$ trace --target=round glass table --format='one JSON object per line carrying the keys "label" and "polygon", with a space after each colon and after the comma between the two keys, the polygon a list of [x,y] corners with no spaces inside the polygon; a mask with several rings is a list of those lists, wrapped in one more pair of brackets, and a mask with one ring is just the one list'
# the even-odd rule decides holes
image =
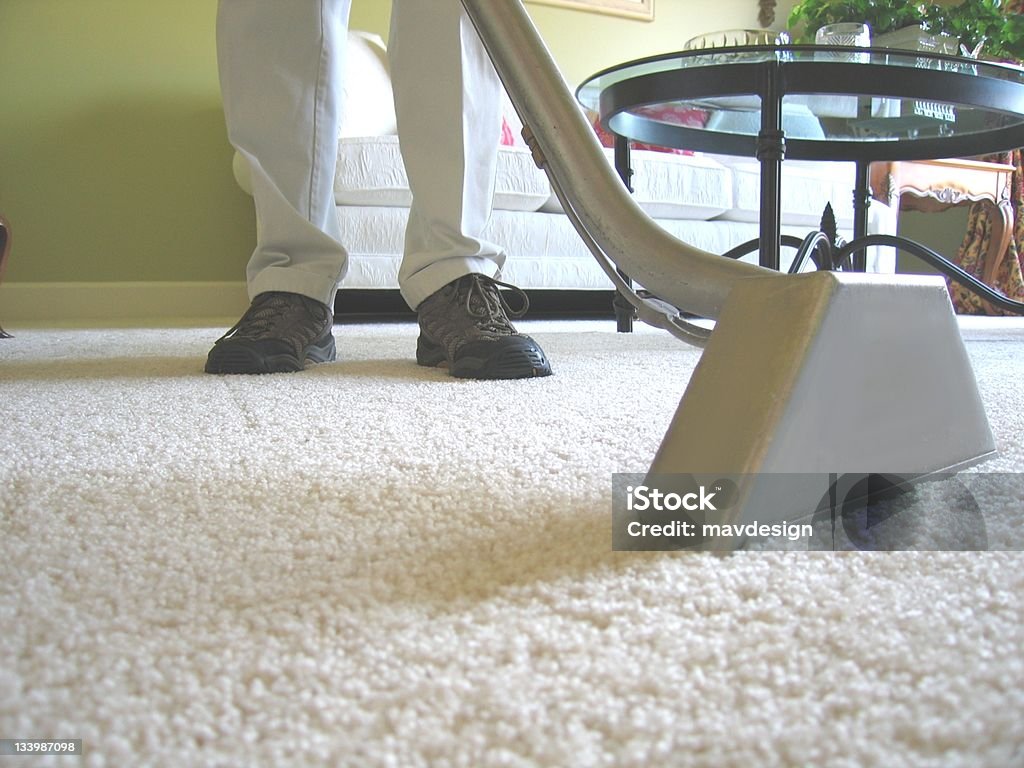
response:
{"label": "round glass table", "polygon": [[[864,269],[863,249],[871,245],[891,245],[911,252],[998,306],[1021,313],[1024,303],[1011,301],[937,253],[905,238],[866,234],[867,209],[870,204],[869,173],[871,162],[969,157],[1024,147],[1024,68],[954,56],[881,48],[837,48],[803,45],[769,45],[720,48],[672,53],[628,62],[596,73],[579,87],[577,97],[582,105],[598,113],[603,124],[616,136],[616,165],[625,183],[629,185],[629,141],[757,158],[761,168],[759,239],[749,249],[760,248],[760,265],[779,270],[781,165],[785,158],[856,163],[854,240],[841,246],[808,236],[805,251],[827,253],[827,257],[813,256],[820,267]],[[806,253],[793,262],[798,269]],[[694,122],[694,110],[705,118]]]}

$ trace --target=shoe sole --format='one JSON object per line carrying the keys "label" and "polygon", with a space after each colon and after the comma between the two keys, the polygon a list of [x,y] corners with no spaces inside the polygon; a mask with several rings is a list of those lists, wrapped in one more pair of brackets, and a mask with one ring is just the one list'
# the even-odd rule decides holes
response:
{"label": "shoe sole", "polygon": [[475,354],[471,351],[461,354],[453,361],[449,361],[443,348],[420,334],[417,346],[417,364],[428,367],[447,367],[450,375],[458,378],[500,380],[542,377],[552,375],[551,366],[541,348],[529,337],[520,335],[507,337],[500,340],[467,345],[472,350],[478,349],[486,350],[486,354]]}
{"label": "shoe sole", "polygon": [[215,347],[209,355],[204,369],[206,373],[219,374],[261,374],[298,372],[310,365],[336,361],[336,347],[333,335],[328,335],[326,339],[320,342],[315,342],[306,348],[303,361],[293,354],[261,355],[246,346]]}

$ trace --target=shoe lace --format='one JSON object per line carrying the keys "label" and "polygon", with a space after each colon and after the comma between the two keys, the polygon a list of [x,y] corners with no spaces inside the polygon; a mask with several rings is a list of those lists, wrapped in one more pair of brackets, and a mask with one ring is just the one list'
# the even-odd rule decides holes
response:
{"label": "shoe lace", "polygon": [[249,307],[236,324],[219,339],[217,343],[233,337],[238,337],[258,340],[273,335],[282,319],[294,306],[287,296],[277,292],[268,292],[257,295],[252,301]]}
{"label": "shoe lace", "polygon": [[[466,277],[467,286],[465,300],[466,311],[471,317],[479,318],[477,326],[483,330],[506,331],[511,327],[510,319],[517,319],[523,317],[529,308],[529,300],[527,294],[516,286],[479,274],[473,274]],[[510,306],[501,287],[516,295],[523,302],[520,308],[514,309]]]}

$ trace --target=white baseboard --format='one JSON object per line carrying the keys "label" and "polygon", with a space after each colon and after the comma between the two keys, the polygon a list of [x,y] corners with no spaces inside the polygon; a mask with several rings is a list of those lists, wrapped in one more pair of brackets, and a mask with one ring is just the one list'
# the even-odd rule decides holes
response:
{"label": "white baseboard", "polygon": [[0,286],[0,324],[8,328],[20,326],[52,326],[90,324],[137,324],[141,325],[195,323],[210,319],[238,318],[249,305],[245,283],[239,282],[105,282],[83,283],[59,282],[13,282]]}

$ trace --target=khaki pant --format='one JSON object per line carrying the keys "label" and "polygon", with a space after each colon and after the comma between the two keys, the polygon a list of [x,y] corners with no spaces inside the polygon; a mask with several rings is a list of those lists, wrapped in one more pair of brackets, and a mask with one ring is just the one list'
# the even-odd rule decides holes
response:
{"label": "khaki pant", "polygon": [[[250,297],[271,290],[301,293],[330,305],[347,269],[347,254],[339,234],[333,189],[340,118],[344,105],[340,103],[350,0],[220,0],[217,30],[218,59],[224,108],[230,141],[250,167],[258,224],[257,245],[246,270]],[[389,55],[402,153],[414,198],[399,277],[402,294],[412,307],[450,281],[473,271],[494,275],[505,258],[500,248],[479,238],[490,212],[501,116],[499,81],[459,0],[393,0]]]}

